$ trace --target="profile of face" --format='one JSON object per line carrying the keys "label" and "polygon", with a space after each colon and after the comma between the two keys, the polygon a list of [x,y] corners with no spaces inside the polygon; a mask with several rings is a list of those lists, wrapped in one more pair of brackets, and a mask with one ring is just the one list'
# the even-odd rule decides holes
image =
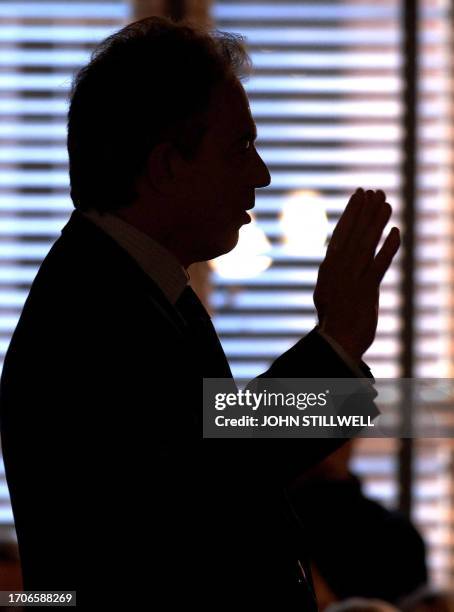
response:
{"label": "profile of face", "polygon": [[267,167],[257,152],[254,144],[257,134],[246,94],[241,84],[237,79],[232,78],[217,85],[212,94],[209,108],[204,118],[206,129],[196,152],[190,159],[186,159],[172,142],[162,142],[155,146],[150,153],[145,169],[137,184],[139,196],[131,205],[119,210],[116,214],[159,242],[175,255],[183,266],[187,267],[194,262],[209,260],[231,251],[238,242],[240,227],[251,220],[246,211],[255,205],[255,189],[270,185],[270,175]]}
{"label": "profile of face", "polygon": [[257,135],[246,94],[240,82],[233,79],[220,85],[214,91],[208,117],[208,128],[194,158],[187,163],[181,184],[181,204],[179,212],[188,233],[192,238],[193,256],[197,262],[212,259],[233,249],[237,243],[240,226],[250,222],[250,217],[245,211],[255,206],[255,188],[265,187],[270,184],[270,175],[266,165],[256,150],[254,142]]}

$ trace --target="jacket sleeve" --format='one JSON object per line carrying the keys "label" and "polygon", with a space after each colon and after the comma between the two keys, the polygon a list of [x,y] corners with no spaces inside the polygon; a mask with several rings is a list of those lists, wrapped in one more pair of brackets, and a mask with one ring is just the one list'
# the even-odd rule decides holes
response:
{"label": "jacket sleeve", "polygon": [[[354,373],[325,339],[314,330],[303,338],[274,361],[268,370],[249,383],[248,387],[262,388],[269,383],[269,379],[329,379],[356,378]],[[343,430],[341,436],[333,437],[270,439],[256,441],[256,446],[266,470],[273,474],[281,482],[288,482],[315,464],[323,460],[351,437],[359,433],[360,428],[355,427],[347,431]],[[372,384],[374,379],[367,365],[362,363],[361,369],[365,375],[365,379],[352,387],[361,387],[361,393],[354,393],[336,406],[336,414],[359,414],[373,419],[380,414],[373,400],[377,394]],[[276,385],[285,381],[278,380]]]}

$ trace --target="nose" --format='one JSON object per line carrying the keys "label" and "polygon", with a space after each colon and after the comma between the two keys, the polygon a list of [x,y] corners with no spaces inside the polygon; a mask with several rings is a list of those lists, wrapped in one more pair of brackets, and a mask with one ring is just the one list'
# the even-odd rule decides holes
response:
{"label": "nose", "polygon": [[267,187],[271,182],[271,177],[267,166],[260,155],[256,150],[255,152],[256,156],[255,179],[255,188],[260,188]]}

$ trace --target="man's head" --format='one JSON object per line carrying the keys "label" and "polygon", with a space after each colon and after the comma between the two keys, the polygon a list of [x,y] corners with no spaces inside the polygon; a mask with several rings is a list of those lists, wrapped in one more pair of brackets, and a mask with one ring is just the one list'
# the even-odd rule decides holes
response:
{"label": "man's head", "polygon": [[255,188],[269,184],[269,172],[254,148],[255,127],[240,79],[249,69],[249,60],[239,37],[217,32],[211,34],[159,18],[148,18],[128,26],[102,43],[87,66],[78,75],[73,88],[68,125],[68,146],[70,161],[71,195],[77,209],[113,212],[157,239],[175,253],[184,265],[218,256],[235,247],[240,226],[248,220],[243,211],[253,205]]}

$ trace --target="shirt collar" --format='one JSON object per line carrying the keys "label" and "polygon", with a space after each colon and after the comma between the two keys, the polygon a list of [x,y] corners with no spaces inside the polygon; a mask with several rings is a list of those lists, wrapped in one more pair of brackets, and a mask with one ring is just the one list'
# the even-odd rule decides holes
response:
{"label": "shirt collar", "polygon": [[95,210],[81,212],[84,216],[94,223],[120,245],[136,262],[143,270],[158,286],[171,303],[175,304],[189,281],[189,274],[172,253],[152,238],[113,214],[109,213],[102,214]]}

